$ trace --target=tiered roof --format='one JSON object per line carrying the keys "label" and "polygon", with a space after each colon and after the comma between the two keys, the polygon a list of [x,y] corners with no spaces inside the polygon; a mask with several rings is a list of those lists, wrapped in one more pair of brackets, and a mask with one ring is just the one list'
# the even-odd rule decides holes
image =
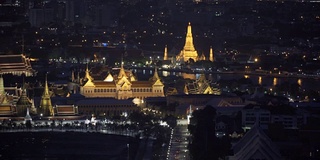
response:
{"label": "tiered roof", "polygon": [[256,122],[254,126],[246,133],[242,139],[240,139],[238,143],[233,146],[234,155],[229,158],[230,160],[249,159],[260,159],[273,160],[277,160],[281,159],[281,156],[279,151],[277,147],[259,126],[260,125]]}
{"label": "tiered roof", "polygon": [[31,76],[34,74],[34,70],[32,68],[30,63],[30,59],[25,57],[25,55],[21,54],[17,55],[0,55],[0,73],[3,74],[7,74],[9,73],[15,75],[20,75],[24,74],[27,76]]}

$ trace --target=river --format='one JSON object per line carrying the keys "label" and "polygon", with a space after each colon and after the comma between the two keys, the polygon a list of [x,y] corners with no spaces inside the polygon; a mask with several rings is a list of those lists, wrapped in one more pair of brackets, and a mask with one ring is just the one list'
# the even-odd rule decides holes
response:
{"label": "river", "polygon": [[[261,85],[265,86],[270,87],[284,83],[288,83],[292,84],[295,83],[299,84],[302,88],[303,89],[310,90],[308,89],[320,90],[320,79],[312,78],[308,78],[304,76],[300,77],[296,76],[292,77],[267,75],[251,75],[240,73],[207,73],[206,75],[207,79],[217,82],[223,80],[237,80],[241,78],[250,78],[254,85]],[[180,76],[186,79],[187,78],[195,80],[196,79],[202,74],[198,73],[188,73],[176,71],[159,71],[159,76],[165,77],[172,76]],[[154,73],[154,69],[133,69],[133,72],[137,75],[139,80],[144,80],[151,77]]]}

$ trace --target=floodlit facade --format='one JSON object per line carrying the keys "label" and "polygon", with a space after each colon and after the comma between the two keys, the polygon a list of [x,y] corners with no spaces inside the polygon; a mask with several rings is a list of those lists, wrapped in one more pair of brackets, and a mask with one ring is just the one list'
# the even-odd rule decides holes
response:
{"label": "floodlit facade", "polygon": [[185,84],[185,86],[184,90],[185,94],[211,94],[220,95],[221,93],[220,89],[216,87],[211,87],[210,83],[206,78],[204,74],[201,74],[199,78],[195,81],[188,83]]}
{"label": "floodlit facade", "polygon": [[4,85],[3,78],[4,77],[0,76],[0,116],[10,116],[15,115],[17,111],[16,112],[16,108],[12,102],[13,98],[13,96],[8,95],[5,91]]}
{"label": "floodlit facade", "polygon": [[24,74],[26,76],[32,76],[36,73],[35,72],[32,68],[30,63],[30,59],[25,56],[26,55],[20,54],[18,55],[0,55],[0,74],[11,74],[20,76]]}
{"label": "floodlit facade", "polygon": [[126,71],[122,65],[119,71],[118,75],[112,75],[110,72],[104,80],[99,80],[93,79],[90,75],[88,67],[87,66],[86,73],[86,78],[85,76],[86,81],[80,88],[80,93],[86,97],[109,97],[117,99],[121,99],[138,98],[142,100],[147,97],[164,97],[164,90],[163,92],[164,85],[161,81],[158,75],[157,68],[154,74],[148,81],[138,81],[131,71]]}
{"label": "floodlit facade", "polygon": [[198,52],[196,51],[193,43],[193,39],[192,32],[191,23],[189,22],[187,29],[186,39],[185,44],[179,55],[176,56],[177,61],[184,62],[186,62],[190,60],[191,58],[193,61],[204,60],[205,60],[205,56],[203,54],[200,56],[198,56]]}
{"label": "floodlit facade", "polygon": [[54,116],[54,112],[50,97],[48,84],[47,81],[47,77],[45,83],[44,91],[41,98],[40,105],[40,114],[43,114],[45,116]]}

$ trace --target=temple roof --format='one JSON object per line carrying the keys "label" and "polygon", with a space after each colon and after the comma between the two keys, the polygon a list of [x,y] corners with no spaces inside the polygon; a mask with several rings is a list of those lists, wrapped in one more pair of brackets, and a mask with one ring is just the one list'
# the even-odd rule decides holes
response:
{"label": "temple roof", "polygon": [[104,81],[109,82],[115,81],[114,80],[114,79],[112,75],[111,74],[110,72],[105,79],[104,80]]}
{"label": "temple roof", "polygon": [[118,75],[118,79],[121,79],[123,77],[129,78],[128,77],[123,66],[123,64],[122,64]]}
{"label": "temple roof", "polygon": [[132,88],[143,87],[152,87],[152,84],[148,81],[135,81],[133,82],[132,83],[132,87],[131,85]]}
{"label": "temple roof", "polygon": [[23,73],[27,76],[31,75],[35,72],[34,71],[31,66],[30,61],[30,59],[25,57],[23,54],[18,54],[20,55],[0,55],[0,72],[4,74],[7,73],[11,73],[15,75],[20,75]]}
{"label": "temple roof", "polygon": [[29,98],[28,98],[26,93],[26,89],[24,89],[23,88],[22,93],[16,104],[17,105],[21,105],[30,106],[31,108],[32,103]]}
{"label": "temple roof", "polygon": [[160,79],[158,73],[157,68],[155,68],[155,71],[153,77],[152,76],[149,80],[153,82],[153,83]]}
{"label": "temple roof", "polygon": [[277,159],[281,159],[281,156],[279,151],[276,146],[271,140],[263,131],[259,126],[260,125],[256,122],[252,128],[240,139],[238,143],[233,146],[234,156],[231,156],[230,159],[243,159],[258,158],[262,158],[270,160]]}
{"label": "temple roof", "polygon": [[102,81],[95,81],[94,84],[96,87],[116,87],[115,83],[114,82]]}

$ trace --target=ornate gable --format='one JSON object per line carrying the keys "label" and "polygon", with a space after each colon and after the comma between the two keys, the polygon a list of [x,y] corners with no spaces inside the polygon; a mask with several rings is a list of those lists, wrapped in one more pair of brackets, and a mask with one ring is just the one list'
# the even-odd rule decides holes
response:
{"label": "ornate gable", "polygon": [[131,82],[127,79],[128,78],[123,76],[119,81],[118,79],[117,85],[118,85],[122,86],[124,82],[125,83],[129,85],[132,85]]}
{"label": "ornate gable", "polygon": [[279,151],[276,146],[271,140],[262,130],[259,126],[257,122],[256,122],[254,126],[241,138],[238,143],[233,146],[234,155],[229,157],[230,160],[247,159],[281,159],[281,155]]}
{"label": "ornate gable", "polygon": [[111,73],[110,72],[104,80],[106,82],[110,82],[114,81],[114,79]]}
{"label": "ornate gable", "polygon": [[153,86],[164,86],[162,82],[161,83],[160,79],[156,80],[153,84]]}
{"label": "ornate gable", "polygon": [[95,86],[93,82],[90,80],[89,80],[83,85],[86,87],[94,87]]}

